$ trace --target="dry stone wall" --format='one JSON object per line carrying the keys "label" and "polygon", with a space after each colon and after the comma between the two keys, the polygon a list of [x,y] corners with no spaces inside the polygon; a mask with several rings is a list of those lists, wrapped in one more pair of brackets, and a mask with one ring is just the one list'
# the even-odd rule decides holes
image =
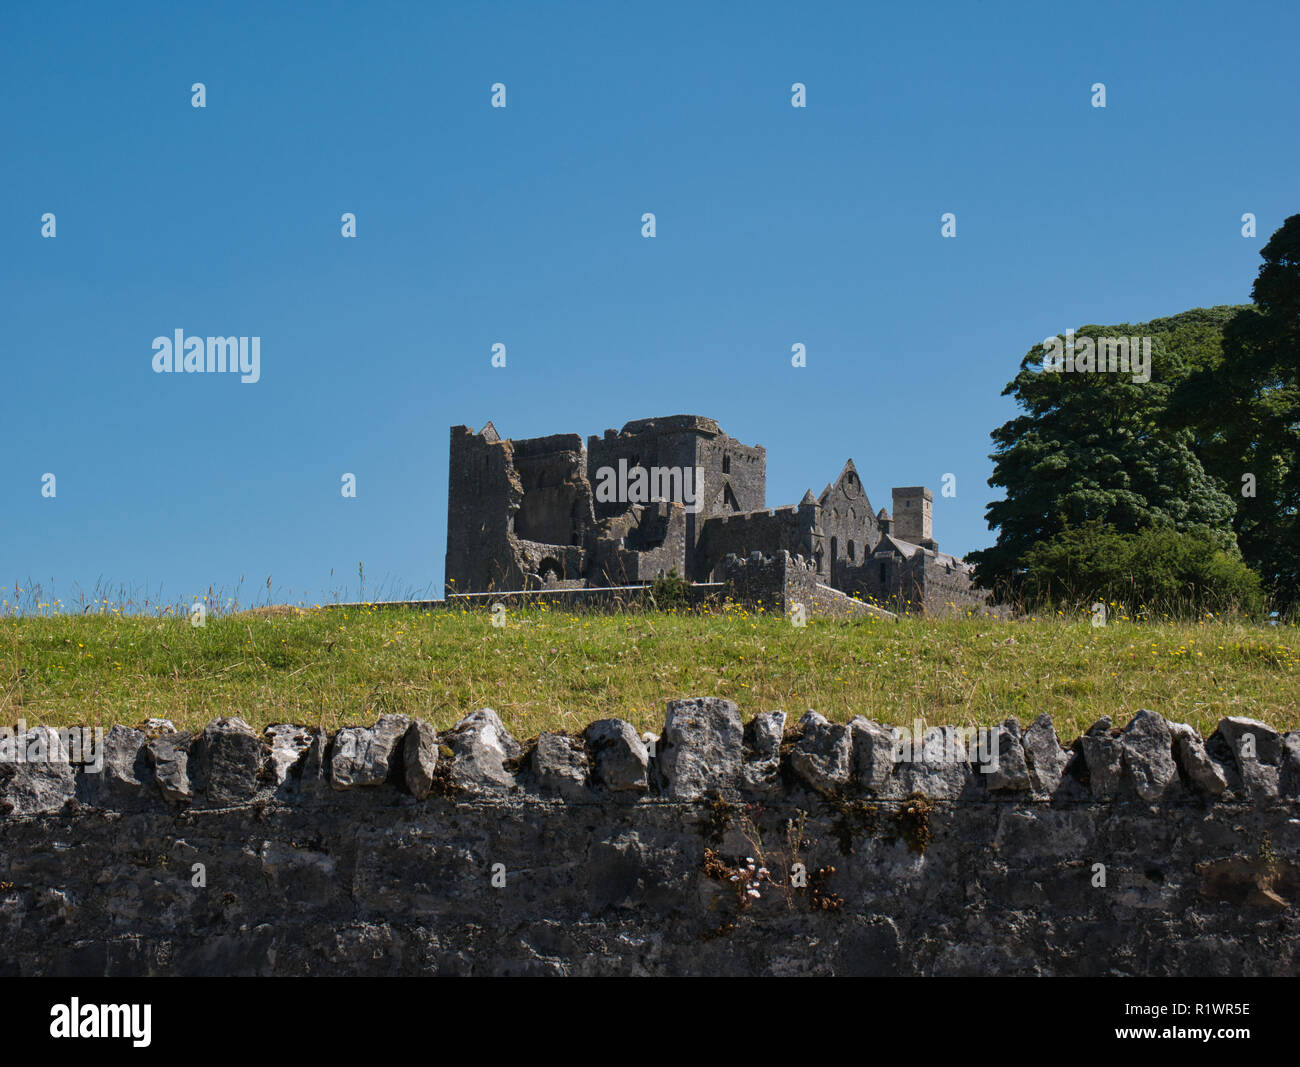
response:
{"label": "dry stone wall", "polygon": [[428,974],[1294,975],[1300,934],[1300,737],[1248,719],[1226,718],[1209,738],[1146,710],[1121,727],[1104,718],[1065,748],[1045,715],[1025,726],[1012,719],[976,737],[950,726],[901,732],[863,718],[836,724],[811,711],[792,724],[780,710],[744,720],[733,702],[699,698],[669,702],[662,734],[642,736],[619,719],[597,720],[576,736],[548,733],[522,743],[486,708],[445,731],[397,715],[331,734],[283,724],[257,734],[239,719],[221,719],[195,735],[158,720],[106,732],[101,770],[63,761],[58,734],[40,727],[17,739],[0,764],[0,972],[17,975]]}

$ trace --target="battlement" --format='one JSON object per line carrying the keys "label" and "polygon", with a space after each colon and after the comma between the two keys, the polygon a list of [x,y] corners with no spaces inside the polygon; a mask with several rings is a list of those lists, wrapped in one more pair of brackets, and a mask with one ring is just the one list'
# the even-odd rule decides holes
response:
{"label": "battlement", "polygon": [[725,527],[763,520],[786,519],[794,520],[798,518],[799,508],[790,505],[774,508],[743,512],[736,512],[712,517],[708,522]]}

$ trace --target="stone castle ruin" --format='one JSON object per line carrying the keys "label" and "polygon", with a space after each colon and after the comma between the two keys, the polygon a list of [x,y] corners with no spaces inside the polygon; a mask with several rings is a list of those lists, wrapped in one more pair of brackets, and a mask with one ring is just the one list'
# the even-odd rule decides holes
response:
{"label": "stone castle ruin", "polygon": [[636,420],[584,441],[575,433],[519,440],[503,439],[490,422],[476,434],[465,426],[451,427],[446,575],[446,595],[535,590],[592,589],[641,585],[674,572],[695,583],[722,583],[740,600],[766,599],[777,606],[797,598],[819,611],[843,611],[860,599],[897,610],[936,612],[982,603],[971,587],[971,568],[939,549],[932,530],[932,491],[919,485],[892,489],[893,518],[884,508],[874,512],[852,459],[817,498],[809,490],[797,505],[769,510],[766,504],[766,451],[728,436],[713,419],[691,414]]}

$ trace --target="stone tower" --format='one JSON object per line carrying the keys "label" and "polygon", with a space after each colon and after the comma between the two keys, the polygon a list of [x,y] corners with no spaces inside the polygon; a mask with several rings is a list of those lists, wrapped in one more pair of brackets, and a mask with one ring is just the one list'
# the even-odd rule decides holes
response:
{"label": "stone tower", "polygon": [[[686,510],[688,552],[692,557],[705,522],[711,517],[759,510],[765,508],[765,448],[745,445],[723,432],[714,419],[692,415],[678,415],[637,420],[626,423],[620,432],[608,428],[602,437],[588,437],[588,477],[594,482],[601,467],[617,468],[620,459],[633,466],[697,470],[700,479],[694,488],[699,497],[697,505]],[[598,521],[621,511],[626,505],[595,502],[595,514]]]}
{"label": "stone tower", "polygon": [[893,536],[899,540],[935,550],[932,525],[932,509],[933,495],[930,489],[922,486],[896,487],[892,489],[893,515]]}

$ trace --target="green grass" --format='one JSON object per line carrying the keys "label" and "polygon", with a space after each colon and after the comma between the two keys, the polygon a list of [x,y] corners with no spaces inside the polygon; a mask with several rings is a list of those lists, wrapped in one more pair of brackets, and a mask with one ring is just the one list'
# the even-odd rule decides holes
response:
{"label": "green grass", "polygon": [[810,707],[840,722],[860,713],[881,722],[984,725],[1015,715],[1025,724],[1044,711],[1052,715],[1064,740],[1072,738],[1105,713],[1121,724],[1144,706],[1208,732],[1223,715],[1247,715],[1286,729],[1300,724],[1300,629],[1207,618],[1198,623],[1117,621],[1094,629],[1087,616],[1004,622],[975,618],[843,622],[814,619],[799,629],[780,617],[730,606],[718,613],[638,612],[610,615],[541,608],[511,610],[505,628],[494,628],[487,613],[450,610],[427,612],[375,607],[313,610],[270,608],[210,617],[201,629],[174,615],[54,614],[0,617],[0,722],[54,725],[136,723],[155,715],[192,729],[220,716],[240,715],[256,728],[283,721],[331,727],[369,723],[389,711],[424,717],[443,729],[476,707],[493,706],[516,736],[525,739],[544,729],[575,732],[597,717],[624,717],[642,730],[659,730],[668,698],[711,695],[735,699],[745,717],[780,707],[794,720]]}

